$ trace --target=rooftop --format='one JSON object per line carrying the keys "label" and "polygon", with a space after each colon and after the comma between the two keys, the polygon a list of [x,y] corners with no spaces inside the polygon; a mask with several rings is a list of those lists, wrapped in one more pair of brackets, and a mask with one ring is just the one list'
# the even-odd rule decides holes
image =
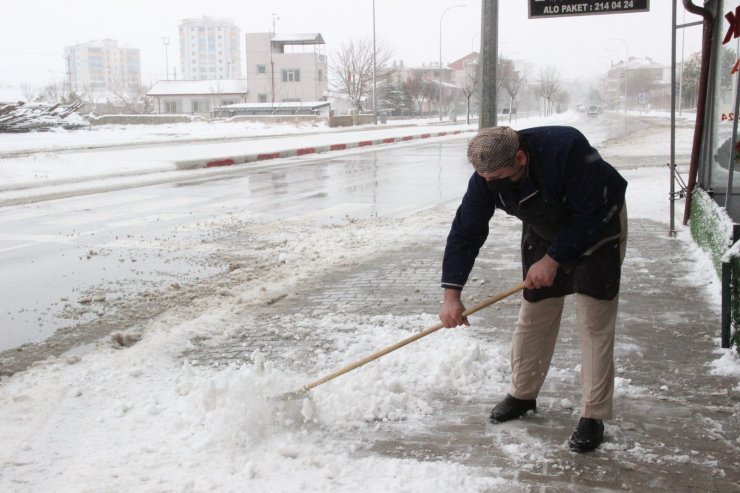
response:
{"label": "rooftop", "polygon": [[271,39],[272,42],[277,43],[293,45],[304,45],[325,44],[325,41],[320,33],[304,33],[300,34],[275,34]]}

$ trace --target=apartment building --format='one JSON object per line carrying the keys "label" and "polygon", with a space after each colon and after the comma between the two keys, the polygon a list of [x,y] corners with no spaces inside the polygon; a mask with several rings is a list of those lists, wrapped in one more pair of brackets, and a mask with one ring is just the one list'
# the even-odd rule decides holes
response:
{"label": "apartment building", "polygon": [[65,47],[65,53],[71,86],[74,91],[80,94],[88,94],[127,87],[132,84],[141,84],[140,51],[133,48],[119,47],[117,41],[109,39],[102,39]]}
{"label": "apartment building", "polygon": [[324,41],[321,34],[275,34],[267,33],[247,33],[246,38],[246,53],[248,93],[246,102],[253,103],[314,102],[327,100],[328,79],[327,60]]}
{"label": "apartment building", "polygon": [[184,19],[179,27],[181,68],[183,79],[188,80],[240,79],[242,75],[241,64],[240,31],[232,19],[216,19],[205,16],[200,19]]}

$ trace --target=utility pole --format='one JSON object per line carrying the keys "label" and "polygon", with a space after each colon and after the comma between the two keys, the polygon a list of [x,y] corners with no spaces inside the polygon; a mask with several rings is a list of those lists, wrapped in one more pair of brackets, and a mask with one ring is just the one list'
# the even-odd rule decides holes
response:
{"label": "utility pole", "polygon": [[162,41],[165,47],[166,71],[165,69],[166,80],[169,80],[169,76],[168,57],[168,45],[170,41],[170,37],[161,37]]}
{"label": "utility pole", "polygon": [[373,106],[374,124],[378,125],[377,105],[376,88],[377,90],[376,67],[376,41],[375,18],[375,0],[373,0],[372,5],[373,36]]}
{"label": "utility pole", "polygon": [[459,4],[451,6],[444,10],[440,16],[439,27],[439,76],[438,83],[439,87],[438,102],[438,113],[439,121],[442,121],[443,80],[442,53],[442,24],[444,16],[450,9],[461,7],[465,7],[467,4]]}
{"label": "utility pole", "polygon": [[480,74],[480,102],[479,129],[497,126],[497,107],[496,78],[498,51],[498,0],[482,0],[481,35]]}
{"label": "utility pole", "polygon": [[71,63],[70,59],[70,55],[69,53],[64,57],[66,58],[67,66],[67,76],[69,88],[67,95],[71,94],[72,92],[76,92],[75,88],[73,88],[72,83]]}

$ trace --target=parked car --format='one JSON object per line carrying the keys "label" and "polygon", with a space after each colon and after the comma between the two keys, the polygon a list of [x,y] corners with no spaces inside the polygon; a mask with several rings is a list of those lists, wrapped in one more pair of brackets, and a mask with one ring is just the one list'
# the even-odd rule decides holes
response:
{"label": "parked car", "polygon": [[599,107],[596,105],[589,105],[586,112],[588,117],[597,117],[599,113]]}

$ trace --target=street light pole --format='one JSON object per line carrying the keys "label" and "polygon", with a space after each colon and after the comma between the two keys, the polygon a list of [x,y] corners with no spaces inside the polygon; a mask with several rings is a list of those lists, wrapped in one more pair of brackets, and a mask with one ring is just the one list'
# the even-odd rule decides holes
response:
{"label": "street light pole", "polygon": [[375,18],[375,0],[373,0],[372,5],[373,34],[373,108],[374,122],[376,126],[378,124],[377,105],[376,88],[377,90],[376,67],[376,41]]}
{"label": "street light pole", "polygon": [[627,103],[628,101],[628,92],[627,88],[628,84],[629,55],[627,42],[620,38],[610,38],[610,39],[621,42],[625,48],[625,69],[624,92],[625,106],[624,110],[625,118],[625,128],[626,126]]}
{"label": "street light pole", "polygon": [[162,41],[165,47],[166,68],[165,74],[166,76],[166,80],[169,80],[168,65],[168,45],[170,41],[170,37],[161,37]]}
{"label": "street light pole", "polygon": [[450,10],[454,8],[463,7],[467,4],[458,4],[449,7],[444,10],[440,16],[439,29],[439,92],[438,111],[439,121],[443,120],[442,119],[442,54],[442,23],[444,15]]}

